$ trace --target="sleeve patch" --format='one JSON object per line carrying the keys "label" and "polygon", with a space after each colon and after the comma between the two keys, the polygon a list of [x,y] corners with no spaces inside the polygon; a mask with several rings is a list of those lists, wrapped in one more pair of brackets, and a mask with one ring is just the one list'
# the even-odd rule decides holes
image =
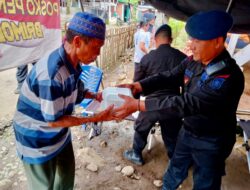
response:
{"label": "sleeve patch", "polygon": [[222,86],[225,80],[224,78],[216,78],[212,80],[210,84],[210,87],[215,90],[220,89]]}

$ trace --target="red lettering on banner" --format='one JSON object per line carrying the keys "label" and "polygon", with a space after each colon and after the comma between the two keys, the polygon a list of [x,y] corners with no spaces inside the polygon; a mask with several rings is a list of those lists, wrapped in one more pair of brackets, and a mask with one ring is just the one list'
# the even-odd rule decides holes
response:
{"label": "red lettering on banner", "polygon": [[[61,44],[60,12],[60,5],[59,0],[0,0],[0,71],[11,68],[26,64],[32,63],[36,61],[48,53],[58,48]],[[13,51],[15,55],[13,57]]]}
{"label": "red lettering on banner", "polygon": [[60,27],[60,9],[59,0],[1,0],[0,3],[0,18],[4,18],[9,20],[27,22],[35,22],[39,21],[42,25],[49,29],[59,29]]}

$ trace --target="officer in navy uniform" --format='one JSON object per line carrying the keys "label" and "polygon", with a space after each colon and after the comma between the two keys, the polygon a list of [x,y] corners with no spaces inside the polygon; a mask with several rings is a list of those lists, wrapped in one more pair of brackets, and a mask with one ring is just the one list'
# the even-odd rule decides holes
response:
{"label": "officer in navy uniform", "polygon": [[[167,70],[170,70],[181,63],[181,61],[185,59],[186,55],[180,51],[172,47],[171,48],[172,36],[172,32],[170,26],[165,24],[158,28],[155,34],[155,38],[157,49],[152,51],[148,54],[143,57],[140,63],[136,64],[135,63],[134,82],[141,80]],[[151,129],[158,120],[151,120],[151,116],[154,117],[152,112],[140,112],[134,126],[135,131],[134,135],[133,148],[124,152],[124,157],[134,163],[141,166],[144,162],[142,155],[142,152],[145,147],[147,143],[147,138],[149,133]],[[167,149],[168,155],[170,159],[173,154],[178,133],[181,126],[182,122],[180,118],[173,118],[166,120],[161,120],[159,121],[161,129],[162,138]],[[149,98],[156,98],[163,99],[168,96],[180,95],[180,86],[177,85],[170,88],[158,90],[152,93],[147,96]]]}
{"label": "officer in navy uniform", "polygon": [[156,119],[168,118],[174,115],[183,118],[183,126],[179,133],[174,154],[163,178],[163,190],[168,190],[177,189],[178,187],[188,175],[188,169],[193,165],[193,189],[198,190],[220,190],[222,176],[225,175],[225,160],[230,154],[235,142],[236,112],[239,100],[244,88],[244,77],[242,71],[224,47],[224,43],[227,32],[231,29],[233,22],[233,18],[227,13],[223,11],[214,10],[212,11],[198,13],[190,17],[187,21],[185,29],[191,39],[191,49],[193,56],[186,59],[178,66],[174,69],[135,83],[122,85],[125,87],[130,87],[134,94],[142,91],[145,95],[157,89],[172,85],[175,83],[184,83],[184,93],[180,96],[168,97],[163,100],[153,99],[147,99],[144,101],[137,100],[126,96],[120,96],[125,99],[125,104],[113,111],[116,118],[120,119],[137,110],[158,113],[154,115]]}

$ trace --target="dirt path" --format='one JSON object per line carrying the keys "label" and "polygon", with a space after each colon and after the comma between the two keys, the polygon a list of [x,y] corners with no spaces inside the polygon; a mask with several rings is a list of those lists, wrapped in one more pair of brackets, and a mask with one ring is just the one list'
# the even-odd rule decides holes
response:
{"label": "dirt path", "polygon": [[[117,168],[126,166],[131,164],[126,161],[122,158],[122,152],[126,149],[131,146],[133,131],[133,123],[129,121],[124,121],[119,123],[109,122],[104,124],[103,131],[100,136],[95,138],[90,141],[87,139],[88,131],[84,131],[81,127],[77,127],[73,128],[73,142],[76,160],[76,169],[75,190],[155,190],[159,189],[152,184],[155,179],[162,179],[163,174],[167,165],[167,161],[166,153],[159,135],[155,138],[152,150],[149,152],[145,150],[143,154],[145,158],[146,164],[142,167],[131,165],[136,169],[133,179],[122,175]],[[13,131],[11,127],[6,127],[4,133],[0,137],[0,190],[27,190],[27,185],[26,178],[23,172],[22,164],[16,155]],[[250,176],[247,167],[246,157],[240,147],[243,138],[238,138],[238,141],[230,157],[227,161],[227,176],[223,178],[222,190],[248,190],[250,186]],[[16,86],[15,75],[15,69],[0,72],[0,118],[6,118],[4,125],[11,125],[9,121],[15,109],[17,97],[13,92]],[[118,68],[111,72],[105,74],[104,85],[108,86],[131,81],[133,70],[133,64],[130,57],[125,57]],[[182,185],[181,189],[188,190],[192,188],[192,178],[190,174],[189,177]],[[86,169],[90,162],[98,167],[98,172],[93,172]]]}
{"label": "dirt path", "polygon": [[1,118],[9,114],[12,115],[15,109],[16,104],[18,96],[13,93],[17,86],[15,75],[16,73],[16,69],[12,69],[8,70],[0,72],[0,93],[0,118]]}

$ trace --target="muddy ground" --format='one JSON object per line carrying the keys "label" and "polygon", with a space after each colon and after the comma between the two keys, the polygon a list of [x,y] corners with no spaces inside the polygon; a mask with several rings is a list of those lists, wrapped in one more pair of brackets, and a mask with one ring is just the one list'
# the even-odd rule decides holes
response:
{"label": "muddy ground", "polygon": [[[152,182],[157,179],[162,179],[168,161],[164,147],[159,134],[155,136],[153,147],[150,151],[145,150],[143,154],[146,162],[145,166],[135,166],[126,161],[122,157],[123,151],[131,146],[133,133],[133,122],[129,121],[123,121],[119,123],[113,122],[104,123],[102,135],[88,141],[88,130],[86,131],[79,126],[72,128],[73,134],[73,142],[76,160],[76,169],[75,190],[155,190],[159,189]],[[17,97],[13,92],[16,86],[15,73],[15,69],[0,72],[0,122],[0,190],[27,190],[27,183],[20,160],[16,156],[13,131],[11,125],[11,120],[16,105]],[[231,155],[227,161],[227,169],[226,167],[227,176],[223,177],[222,190],[248,190],[250,186],[250,175],[247,166],[246,156],[243,149],[241,148],[242,138],[239,137]],[[105,74],[104,83],[105,86],[112,86],[117,84],[131,81],[133,70],[133,64],[130,56],[124,56],[120,62],[120,65],[111,72]],[[119,167],[122,168],[129,165],[133,166],[135,171],[132,177],[126,177],[119,171]],[[179,189],[185,190],[192,189],[192,178],[190,174]],[[240,104],[242,109],[249,109],[250,101],[249,94],[245,94]],[[98,167],[98,172],[90,171],[86,168],[91,164]],[[250,71],[246,75],[247,81],[250,81]],[[126,55],[131,55],[132,50],[129,50]]]}

